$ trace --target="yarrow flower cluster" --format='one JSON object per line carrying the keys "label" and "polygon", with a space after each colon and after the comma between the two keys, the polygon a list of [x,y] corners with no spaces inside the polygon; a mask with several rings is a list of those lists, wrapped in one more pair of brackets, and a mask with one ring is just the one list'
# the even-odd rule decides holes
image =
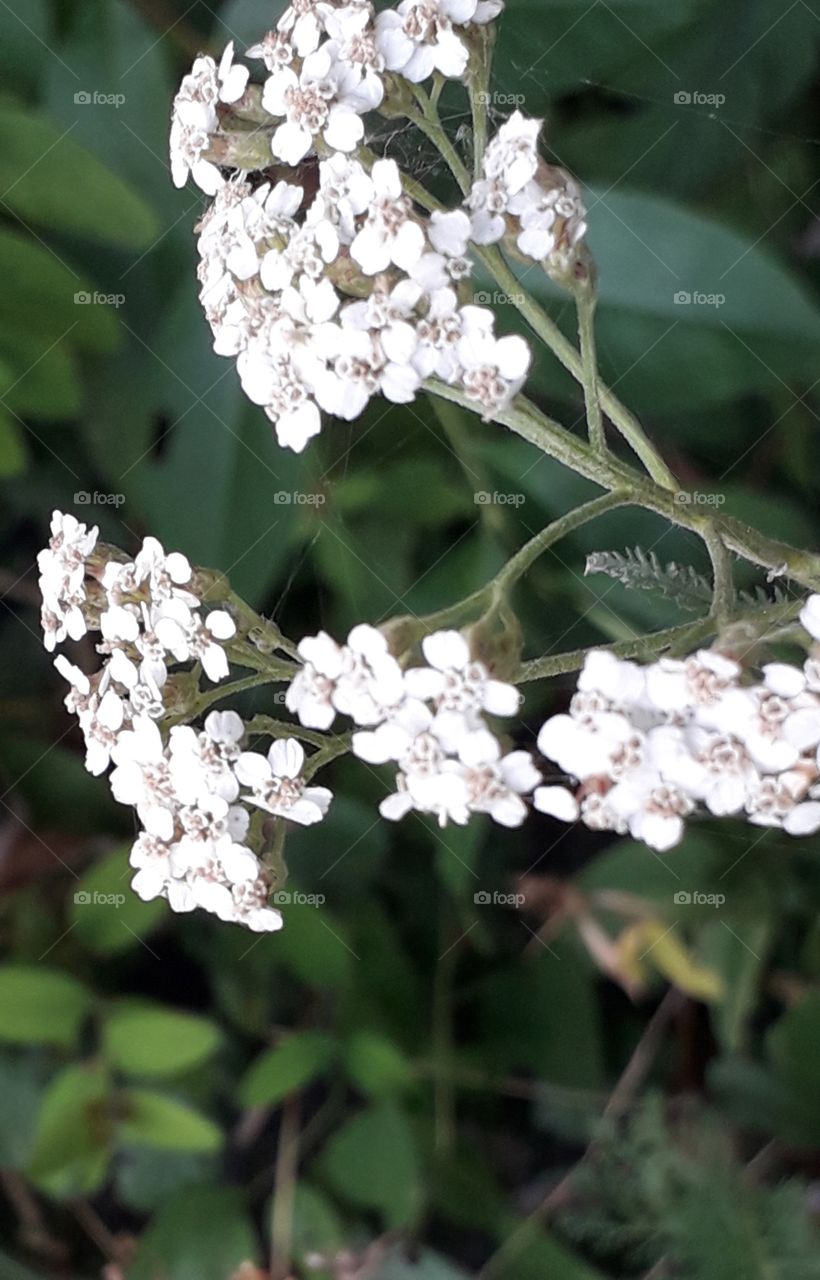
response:
{"label": "yarrow flower cluster", "polygon": [[324,633],[304,639],[298,648],[305,665],[288,690],[287,705],[306,726],[329,728],[339,711],[349,716],[359,728],[352,736],[352,754],[372,765],[396,764],[396,790],[380,804],[380,814],[391,821],[400,819],[412,811],[435,815],[440,825],[468,823],[472,813],[488,813],[499,825],[520,827],[529,812],[524,799],[542,779],[528,751],[504,752],[484,715],[513,716],[521,702],[515,686],[493,678],[483,663],[472,659],[467,641],[458,631],[443,631],[427,636],[421,644],[426,664],[403,669],[390,653],[383,633],[369,626],[358,626],[350,633],[346,645],[340,646]]}
{"label": "yarrow flower cluster", "polygon": [[[521,826],[532,808],[563,821],[631,836],[662,852],[681,842],[687,819],[702,815],[735,816],[800,837],[820,831],[820,595],[809,596],[799,617],[813,644],[802,666],[770,661],[757,678],[719,647],[643,665],[594,649],[586,657],[568,712],[550,717],[537,735],[539,752],[562,771],[565,780],[548,779],[529,751],[505,748],[489,718],[515,716],[521,699],[516,686],[495,676],[459,631],[442,630],[423,637],[420,657],[400,664],[381,629],[356,625],[341,645],[325,632],[303,638],[295,651],[299,662],[271,672],[270,680],[288,680],[284,703],[306,732],[268,719],[249,727],[234,710],[211,711],[197,728],[201,677],[217,684],[227,678],[231,659],[259,670],[259,648],[251,660],[244,645],[268,625],[228,591],[227,607],[208,607],[209,584],[226,584],[148,536],[132,561],[98,542],[98,534],[71,515],[54,512],[49,545],[38,556],[45,647],[99,631],[100,669],[89,675],[59,654],[54,664],[71,686],[65,704],[77,717],[85,739],[87,769],[97,776],[109,769],[113,798],[134,808],[142,829],[131,851],[135,891],[145,900],[164,896],[175,912],[200,908],[258,931],[277,930],[283,917],[267,904],[279,874],[266,863],[270,818],[308,826],[323,820],[333,795],[310,781],[317,767],[346,749],[367,765],[394,767],[394,790],[379,804],[382,817],[395,822],[412,812],[462,826],[478,813],[509,829]],[[342,715],[354,723],[351,738],[322,738]],[[251,734],[274,739],[266,755],[253,748]],[[314,764],[307,760],[300,736],[320,752]]]}
{"label": "yarrow flower cluster", "polygon": [[[507,233],[507,218],[517,218],[517,248],[534,259],[567,262],[584,233],[583,211],[575,184],[539,163],[536,148],[541,123],[515,113],[486,150],[485,174],[460,210],[425,212],[413,204],[395,160],[358,157],[366,114],[380,108],[397,77],[417,84],[436,72],[458,79],[467,72],[469,27],[491,21],[503,8],[497,0],[405,0],[377,15],[368,0],[297,0],[263,39],[246,52],[269,73],[262,86],[249,85],[247,69],[236,65],[231,44],[219,64],[200,56],[175,99],[171,133],[172,177],[179,186],[190,176],[214,200],[198,224],[200,298],[219,354],[235,359],[243,390],[272,420],[280,445],[299,451],[320,431],[323,413],[349,422],[359,417],[376,394],[398,404],[411,402],[429,378],[460,388],[488,418],[505,406],[524,384],[532,360],[528,344],[519,336],[496,337],[494,312],[471,303],[469,245],[490,243]],[[269,180],[270,161],[292,168],[293,179]]]}
{"label": "yarrow flower cluster", "polygon": [[[568,713],[549,718],[537,738],[540,752],[578,782],[573,788],[551,785],[535,790],[534,807],[564,821],[582,820],[590,829],[629,833],[659,851],[680,843],[688,816],[704,811],[719,816],[741,815],[755,825],[777,827],[796,837],[820,831],[820,647],[815,646],[801,668],[781,661],[764,665],[761,681],[748,681],[736,659],[713,650],[702,650],[683,660],[664,658],[646,667],[599,652],[589,653]],[[814,641],[820,641],[820,596],[810,596],[799,617]]]}
{"label": "yarrow flower cluster", "polygon": [[181,553],[166,553],[156,539],[146,538],[133,562],[118,558],[98,546],[98,528],[89,529],[69,514],[53,513],[50,545],[38,555],[45,646],[51,651],[67,637],[79,641],[89,630],[100,631],[101,668],[90,676],[60,653],[54,665],[71,686],[65,705],[78,719],[86,744],[86,769],[99,776],[111,766],[110,783],[114,800],[134,808],[143,829],[131,851],[134,890],[145,900],[163,896],[176,912],[199,907],[260,932],[280,928],[281,914],[266,905],[272,885],[249,835],[252,813],[257,810],[307,826],[323,818],[332,797],[327,788],[307,786],[301,777],[305,753],[296,739],[275,740],[267,756],[243,749],[246,728],[236,711],[210,712],[200,732],[186,724],[174,724],[164,738],[159,724],[171,711],[166,698],[170,667],[195,662],[214,684],[230,674],[226,645],[236,634],[236,624],[227,609],[205,609],[191,565]]}
{"label": "yarrow flower cluster", "polygon": [[523,256],[545,264],[552,275],[567,276],[586,232],[586,211],[578,184],[562,169],[547,165],[539,156],[537,145],[542,122],[528,118],[517,110],[501,127],[488,146],[483,158],[482,175],[473,185],[467,203],[471,213],[471,238],[479,245],[497,243],[512,231],[518,249]]}

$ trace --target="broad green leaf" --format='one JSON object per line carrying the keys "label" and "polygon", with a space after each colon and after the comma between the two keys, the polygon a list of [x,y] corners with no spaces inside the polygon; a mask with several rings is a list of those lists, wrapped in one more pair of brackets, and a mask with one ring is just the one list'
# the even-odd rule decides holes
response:
{"label": "broad green leaf", "polygon": [[303,903],[282,904],[285,927],[274,939],[279,960],[296,976],[309,985],[322,989],[335,989],[345,986],[349,978],[352,962],[357,958],[347,939],[347,928],[323,906],[315,906]]}
{"label": "broad green leaf", "polygon": [[340,1198],[361,1206],[379,1210],[386,1228],[393,1229],[411,1224],[420,1210],[422,1201],[421,1167],[415,1141],[406,1117],[397,1107],[384,1103],[354,1116],[330,1139],[319,1163],[323,1175]]}
{"label": "broad green leaf", "polygon": [[403,1257],[401,1251],[396,1251],[388,1258],[378,1264],[376,1271],[372,1275],[372,1280],[467,1280],[468,1273],[451,1263],[441,1255],[430,1250],[424,1250],[410,1261]]}
{"label": "broad green leaf", "polygon": [[601,1085],[603,1077],[600,1017],[594,986],[595,974],[579,955],[567,956],[564,938],[552,951],[540,950],[531,960],[502,968],[483,981],[477,991],[485,1061],[491,1070],[530,1068],[542,1080],[565,1086],[595,1088]]}
{"label": "broad green leaf", "polygon": [[[63,745],[56,745],[53,738],[36,737],[21,732],[0,737],[0,762],[19,781],[17,789],[29,807],[29,825],[47,827],[54,819],[54,814],[59,812],[61,829],[72,834],[92,832],[108,835],[122,825],[122,811],[113,801],[110,796],[84,768],[82,755]],[[44,514],[43,528],[49,518]]]}
{"label": "broad green leaf", "polygon": [[336,1044],[332,1036],[317,1031],[301,1031],[289,1035],[273,1048],[260,1055],[249,1068],[240,1085],[240,1098],[244,1106],[276,1105],[291,1093],[300,1089],[323,1073],[331,1063],[336,1053]]}
{"label": "broad green leaf", "polygon": [[0,330],[15,326],[39,337],[42,355],[54,344],[66,341],[72,346],[99,351],[111,351],[118,341],[118,326],[115,310],[95,293],[94,289],[57,256],[19,232],[0,227],[0,277],[4,282],[0,294]]}
{"label": "broad green leaf", "polygon": [[85,987],[68,975],[55,970],[21,965],[9,964],[0,967],[0,1039],[20,1043],[38,1043],[68,1046],[75,1042],[83,1020],[90,1008],[91,998]]}
{"label": "broad green leaf", "polygon": [[142,901],[129,889],[132,871],[128,863],[128,846],[114,852],[91,866],[77,885],[73,896],[72,915],[75,926],[75,937],[92,952],[103,955],[115,954],[135,947],[166,918],[168,910],[164,900]]}
{"label": "broad green leaf", "polygon": [[[17,107],[0,106],[0,187],[5,193],[3,201],[25,221],[117,245],[135,248],[143,248],[157,232],[156,218],[141,198],[120,179],[71,138],[72,125],[57,127],[49,121]],[[93,103],[79,103],[95,109]]]}
{"label": "broad green leaf", "polygon": [[19,1168],[24,1165],[29,1157],[44,1092],[44,1075],[42,1062],[38,1062],[34,1055],[4,1050],[0,1056],[0,1166]]}
{"label": "broad green leaf", "polygon": [[494,86],[500,95],[510,95],[512,102],[499,97],[495,109],[507,113],[517,106],[529,115],[543,115],[552,97],[585,84],[588,77],[610,76],[616,67],[633,60],[636,52],[655,43],[665,31],[675,31],[690,18],[696,7],[694,0],[680,0],[674,5],[659,5],[650,0],[612,0],[612,4],[586,4],[581,0],[511,0],[498,24],[499,33]]}
{"label": "broad green leaf", "polygon": [[710,1006],[710,1016],[722,1045],[728,1052],[738,1052],[745,1048],[748,1035],[748,1024],[755,1010],[759,993],[759,982],[772,932],[771,922],[767,918],[748,920],[733,917],[729,920],[720,919],[707,923],[700,936],[697,955],[706,966],[720,975],[723,982],[723,994],[719,1003]]}
{"label": "broad green leaf", "polygon": [[0,406],[0,478],[8,477],[17,473],[24,469],[26,464],[26,452],[23,440],[24,433],[21,425],[8,413]]}
{"label": "broad green leaf", "polygon": [[180,1151],[207,1152],[218,1150],[224,1137],[213,1121],[188,1105],[166,1096],[149,1090],[130,1089],[122,1094],[123,1119],[119,1128],[120,1139],[125,1142]]}
{"label": "broad green leaf", "polygon": [[136,1076],[163,1076],[179,1074],[200,1065],[215,1053],[221,1038],[219,1028],[208,1019],[168,1009],[157,1004],[125,1002],[115,1006],[106,1014],[103,1027],[102,1045],[104,1054],[112,1066],[125,1073]]}
{"label": "broad green leaf", "polygon": [[813,991],[778,1020],[768,1033],[767,1040],[768,1056],[774,1067],[777,1080],[786,1092],[786,1113],[784,1121],[786,1133],[795,1141],[806,1140],[815,1143],[820,1142],[820,1064],[817,1047],[820,1042],[820,994]]}
{"label": "broad green leaf", "polygon": [[393,1042],[374,1032],[364,1030],[351,1035],[344,1048],[344,1064],[351,1081],[361,1090],[375,1097],[388,1097],[405,1092],[414,1080],[411,1064]]}
{"label": "broad green leaf", "polygon": [[158,1280],[161,1276],[171,1280],[227,1280],[236,1273],[242,1263],[257,1260],[257,1248],[255,1235],[239,1193],[227,1188],[196,1187],[183,1189],[164,1202],[140,1239],[135,1257],[127,1272],[128,1280]]}
{"label": "broad green leaf", "polygon": [[[804,286],[774,258],[764,244],[661,196],[622,189],[589,190],[589,240],[599,270],[599,343],[603,376],[618,381],[618,392],[628,403],[638,394],[643,402],[670,408],[726,400],[743,390],[778,389],[780,379],[803,375],[820,338],[820,313]],[[537,269],[518,268],[526,274],[526,285],[553,310],[561,292]],[[552,380],[555,362],[548,352],[541,352],[536,371]],[[690,375],[693,368],[699,369],[696,384]]]}
{"label": "broad green leaf", "polygon": [[340,1216],[327,1196],[310,1183],[300,1179],[296,1187],[294,1201],[293,1224],[294,1251],[301,1258],[318,1253],[334,1256],[341,1251],[346,1239],[344,1228]]}
{"label": "broad green leaf", "polygon": [[5,3],[0,6],[0,76],[5,85],[12,83],[28,89],[38,82],[43,64],[49,55],[48,43],[49,33],[49,8],[47,0],[27,0],[23,14],[18,12],[13,5]]}
{"label": "broad green leaf", "polygon": [[102,1068],[72,1065],[56,1077],[47,1090],[40,1110],[33,1152],[27,1166],[28,1176],[39,1186],[55,1195],[79,1195],[91,1193],[102,1182],[112,1150],[115,1127],[114,1113],[108,1078]]}
{"label": "broad green leaf", "polygon": [[49,418],[69,417],[80,409],[82,393],[76,361],[68,344],[58,344],[44,351],[42,341],[35,335],[21,331],[7,323],[0,332],[0,349],[12,372],[9,389],[3,393],[4,403],[18,415]]}
{"label": "broad green leaf", "polygon": [[130,1208],[144,1214],[156,1211],[181,1188],[195,1186],[209,1181],[217,1176],[219,1153],[206,1153],[178,1152],[150,1147],[135,1147],[120,1151],[113,1171],[118,1196]]}

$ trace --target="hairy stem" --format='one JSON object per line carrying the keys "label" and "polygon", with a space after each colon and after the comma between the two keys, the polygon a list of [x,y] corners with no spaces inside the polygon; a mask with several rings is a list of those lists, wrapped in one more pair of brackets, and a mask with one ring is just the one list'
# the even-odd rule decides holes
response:
{"label": "hairy stem", "polygon": [[[673,651],[685,653],[719,632],[722,626],[714,614],[710,614],[703,618],[646,635],[595,647],[612,653],[619,658],[649,660]],[[791,601],[781,604],[761,607],[738,616],[734,622],[748,625],[758,639],[775,640],[781,629],[785,629],[796,615],[800,607],[801,601]],[[587,647],[554,655],[548,655],[523,662],[515,678],[515,683],[524,683],[572,672],[581,669],[589,651]]]}
{"label": "hairy stem", "polygon": [[586,283],[579,283],[574,290],[578,320],[578,324],[588,436],[590,444],[600,453],[606,453],[606,444],[598,383],[597,359],[594,320],[596,301],[594,289]]}

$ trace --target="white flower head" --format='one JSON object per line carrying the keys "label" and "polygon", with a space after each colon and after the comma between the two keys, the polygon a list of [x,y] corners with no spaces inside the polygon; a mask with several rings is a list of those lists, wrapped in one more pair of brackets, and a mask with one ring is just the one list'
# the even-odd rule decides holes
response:
{"label": "white flower head", "polygon": [[327,788],[306,786],[300,776],[304,763],[304,750],[296,739],[289,738],[275,740],[266,756],[253,752],[240,753],[235,766],[236,777],[242,785],[249,788],[249,802],[272,814],[303,825],[314,825],[325,816],[333,795]]}

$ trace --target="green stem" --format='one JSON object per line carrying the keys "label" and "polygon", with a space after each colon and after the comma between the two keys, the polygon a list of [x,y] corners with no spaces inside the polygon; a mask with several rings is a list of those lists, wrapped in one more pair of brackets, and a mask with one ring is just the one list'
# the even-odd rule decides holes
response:
{"label": "green stem", "polygon": [[[662,630],[655,633],[607,645],[593,646],[625,659],[649,660],[672,650],[685,654],[707,639],[718,634],[722,625],[713,613],[698,620]],[[549,655],[523,662],[515,678],[515,683],[524,683],[574,672],[582,667],[589,651],[587,647],[555,655]],[[756,630],[759,639],[774,640],[797,613],[801,605],[801,601],[790,601],[780,605],[765,606],[749,611],[734,620],[739,623],[745,623]]]}
{"label": "green stem", "polygon": [[464,196],[470,192],[472,185],[471,177],[459,154],[442,125],[436,103],[418,86],[413,86],[413,93],[419,106],[419,112],[409,112],[407,118],[434,144],[452,172]]}
{"label": "green stem", "polygon": [[[584,386],[584,372],[582,359],[577,350],[547,313],[523,290],[517,277],[496,247],[476,251],[477,255],[535,332],[579,383]],[[657,484],[674,491],[679,490],[678,482],[645,434],[637,420],[605,384],[598,382],[598,388],[601,407],[644,465],[649,474]]]}
{"label": "green stem", "polygon": [[606,453],[606,444],[599,392],[594,318],[596,306],[596,298],[593,286],[580,282],[574,290],[578,321],[579,338],[585,403],[589,442],[600,453]]}
{"label": "green stem", "polygon": [[473,617],[482,609],[498,602],[531,566],[542,553],[559,540],[605,513],[629,502],[629,495],[624,492],[613,492],[601,496],[581,506],[552,522],[524,545],[494,578],[460,601],[419,619],[407,619],[408,629],[414,621],[422,635]]}
{"label": "green stem", "polygon": [[731,618],[735,603],[735,595],[731,555],[728,551],[718,528],[713,527],[706,530],[703,536],[711,559],[713,570],[713,597],[711,613],[719,623],[724,624]]}
{"label": "green stem", "polygon": [[[268,715],[260,714],[247,722],[246,730],[249,735],[269,736],[275,738],[292,737],[317,748],[317,753],[323,753],[325,761],[348,750],[350,746],[350,734],[330,736],[326,734],[304,728],[300,725],[278,720]],[[307,763],[311,766],[316,759],[316,755],[310,757]]]}
{"label": "green stem", "polygon": [[[492,420],[508,427],[517,434],[574,471],[607,490],[628,490],[632,502],[703,538],[711,528],[718,532],[727,549],[766,569],[781,572],[811,589],[816,589],[820,576],[820,557],[766,537],[733,517],[705,515],[679,490],[675,492],[640,475],[616,458],[600,456],[585,442],[578,439],[520,395],[515,401],[492,414]],[[461,389],[431,380],[427,385],[428,391],[474,412],[478,406]]]}
{"label": "green stem", "polygon": [[183,713],[164,723],[168,728],[180,723],[188,723],[197,718],[210,708],[225,699],[245,691],[281,682],[282,677],[265,673],[258,673],[224,685],[221,685],[204,693]]}

